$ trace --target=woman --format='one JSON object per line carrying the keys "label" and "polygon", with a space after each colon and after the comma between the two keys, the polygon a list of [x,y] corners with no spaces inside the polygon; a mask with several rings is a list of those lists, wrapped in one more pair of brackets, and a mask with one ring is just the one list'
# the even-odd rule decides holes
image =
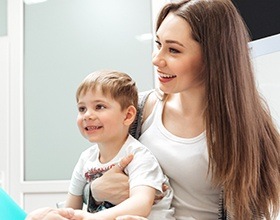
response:
{"label": "woman", "polygon": [[[167,4],[160,12],[156,28],[156,41],[158,49],[154,54],[153,59],[159,83],[159,88],[164,95],[153,92],[149,95],[143,111],[143,118],[142,133],[139,140],[151,149],[159,161],[165,173],[169,176],[171,185],[174,190],[174,198],[172,204],[175,208],[175,217],[180,220],[189,219],[256,219],[261,218],[272,219],[276,217],[280,206],[280,140],[279,133],[271,118],[269,111],[258,93],[256,86],[247,44],[250,40],[246,27],[238,12],[230,0],[186,0],[181,2]],[[115,204],[121,202],[127,195],[127,185],[116,191],[111,187],[115,184],[115,189],[125,184],[126,178],[113,170],[92,183],[91,187],[93,196],[97,200],[108,200]],[[127,216],[119,219],[138,219],[138,217]],[[120,195],[121,190],[126,193]],[[105,184],[110,181],[109,185]]]}
{"label": "woman", "polygon": [[223,0],[193,0],[168,4],[164,7],[159,15],[156,28],[156,41],[158,49],[154,54],[153,63],[156,67],[159,83],[159,87],[165,94],[164,100],[158,100],[154,94],[149,95],[144,111],[144,122],[139,140],[151,149],[159,161],[164,171],[169,177],[175,195],[173,203],[176,219],[186,219],[192,217],[199,219],[217,219],[217,214],[219,191],[223,190],[224,207],[230,217],[237,219],[254,219],[258,216],[263,216],[268,220],[276,216],[279,210],[280,186],[280,153],[279,134],[263,101],[257,91],[247,44],[250,40],[244,22],[231,2]]}

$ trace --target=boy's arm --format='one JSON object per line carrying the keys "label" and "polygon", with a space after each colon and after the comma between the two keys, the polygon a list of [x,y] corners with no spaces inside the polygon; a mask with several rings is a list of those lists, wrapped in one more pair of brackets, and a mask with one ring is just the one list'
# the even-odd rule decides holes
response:
{"label": "boy's arm", "polygon": [[81,196],[71,195],[73,194],[68,193],[67,199],[66,201],[65,208],[81,209],[83,208],[83,197]]}
{"label": "boy's arm", "polygon": [[113,220],[117,217],[123,215],[134,215],[146,217],[148,216],[151,210],[154,200],[156,191],[154,188],[147,186],[137,186],[130,190],[130,197],[126,200],[119,204],[111,208],[92,214],[88,213],[80,212],[79,211],[75,213],[76,218],[79,219],[93,220],[100,219]]}

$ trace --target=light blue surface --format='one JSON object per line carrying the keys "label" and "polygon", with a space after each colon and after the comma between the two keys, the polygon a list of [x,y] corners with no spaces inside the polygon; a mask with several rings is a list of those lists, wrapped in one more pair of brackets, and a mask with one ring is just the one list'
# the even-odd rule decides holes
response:
{"label": "light blue surface", "polygon": [[3,220],[24,220],[27,214],[25,212],[1,187],[0,190],[0,219]]}

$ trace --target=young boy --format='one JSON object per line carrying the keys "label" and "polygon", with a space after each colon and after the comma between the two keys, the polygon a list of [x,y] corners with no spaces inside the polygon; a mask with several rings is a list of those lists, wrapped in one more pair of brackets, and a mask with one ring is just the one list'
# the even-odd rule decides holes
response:
{"label": "young boy", "polygon": [[76,209],[81,209],[83,204],[83,190],[86,184],[103,175],[103,173],[119,163],[122,158],[133,153],[133,160],[123,171],[129,176],[130,194],[128,199],[116,206],[106,201],[97,204],[93,207],[88,207],[88,211],[95,214],[87,214],[87,219],[114,219],[118,216],[127,214],[147,217],[151,220],[175,219],[173,216],[174,210],[170,207],[173,193],[170,187],[164,193],[163,198],[159,201],[154,202],[156,193],[162,193],[162,185],[167,182],[167,178],[163,173],[156,159],[148,149],[135,139],[128,132],[130,126],[133,122],[137,113],[138,93],[135,83],[127,74],[114,71],[97,71],[87,76],[77,89],[76,97],[78,108],[78,112],[77,123],[81,133],[84,137],[94,144],[94,145],[82,153],[72,175],[66,206]]}

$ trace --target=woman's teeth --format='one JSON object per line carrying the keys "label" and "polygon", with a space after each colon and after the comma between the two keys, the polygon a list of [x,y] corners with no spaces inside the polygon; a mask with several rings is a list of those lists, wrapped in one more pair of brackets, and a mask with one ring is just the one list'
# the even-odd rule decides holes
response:
{"label": "woman's teeth", "polygon": [[160,74],[160,77],[163,78],[175,78],[177,76],[175,75],[170,75],[164,74]]}

